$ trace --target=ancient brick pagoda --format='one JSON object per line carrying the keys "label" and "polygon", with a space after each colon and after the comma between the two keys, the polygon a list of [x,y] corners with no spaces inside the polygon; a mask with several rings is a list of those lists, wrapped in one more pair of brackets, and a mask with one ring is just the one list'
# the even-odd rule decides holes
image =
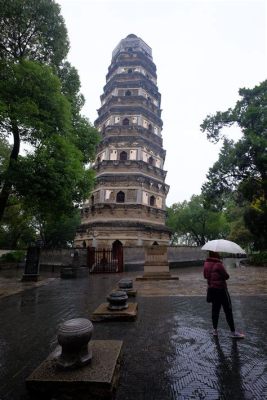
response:
{"label": "ancient brick pagoda", "polygon": [[156,67],[153,61],[151,48],[140,38],[131,33],[117,45],[113,52],[101,100],[101,106],[98,112],[99,116],[94,123],[101,135],[101,141],[98,147],[96,160],[94,167],[96,174],[96,183],[90,199],[82,206],[82,221],[76,235],[75,242],[76,246],[111,247],[115,245],[134,246],[146,246],[155,243],[165,245],[169,244],[169,230],[165,225],[166,212],[165,207],[165,202],[169,187],[165,182],[166,172],[163,168],[166,153],[162,146],[161,96],[157,87],[157,80]]}

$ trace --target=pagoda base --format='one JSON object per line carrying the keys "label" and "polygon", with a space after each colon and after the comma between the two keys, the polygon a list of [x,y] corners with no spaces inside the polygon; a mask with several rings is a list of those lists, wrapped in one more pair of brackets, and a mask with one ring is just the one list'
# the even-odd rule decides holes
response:
{"label": "pagoda base", "polygon": [[85,242],[86,247],[105,248],[111,248],[114,242],[119,239],[123,246],[132,247],[147,247],[156,244],[163,246],[168,246],[170,237],[169,229],[162,225],[152,225],[124,220],[121,221],[90,224],[81,225],[76,235],[75,242],[75,247],[83,247]]}

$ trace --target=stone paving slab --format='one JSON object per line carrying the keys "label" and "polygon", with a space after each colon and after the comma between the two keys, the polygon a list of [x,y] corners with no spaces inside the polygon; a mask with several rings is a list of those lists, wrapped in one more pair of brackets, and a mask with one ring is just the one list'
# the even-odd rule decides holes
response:
{"label": "stone paving slab", "polygon": [[[134,279],[134,288],[140,291],[139,296],[195,296],[201,296],[206,290],[206,281],[203,277],[203,267],[183,267],[185,268],[175,269],[175,275],[178,275],[179,280],[175,281],[140,281],[135,279],[140,275],[140,272],[129,272],[121,274],[112,274],[116,283],[123,277],[130,277]],[[267,267],[242,267],[238,268],[227,268],[231,278],[227,282],[230,294],[243,295],[267,295]],[[0,270],[0,298],[11,295],[30,289],[51,283],[55,279],[59,279],[59,273],[43,273],[38,282],[21,282],[20,279],[23,273],[22,271],[14,271],[13,275],[4,273]],[[115,290],[114,287],[110,289]]]}
{"label": "stone paving slab", "polygon": [[[178,287],[170,288],[163,285],[156,287],[139,287],[136,299],[138,303],[138,318],[131,322],[108,322],[94,325],[93,340],[122,340],[124,344],[121,372],[116,400],[260,400],[267,399],[267,346],[266,342],[267,324],[267,307],[266,284],[267,268],[247,268],[243,270],[230,270],[229,290],[232,296],[233,310],[237,328],[245,332],[246,338],[242,341],[236,342],[229,337],[229,332],[223,313],[220,317],[218,341],[211,336],[211,306],[205,302],[205,282],[202,276],[202,268],[176,269],[179,276]],[[29,400],[25,387],[25,380],[30,374],[57,346],[57,329],[60,323],[69,319],[78,317],[87,318],[106,297],[122,277],[135,277],[139,273],[92,275],[88,279],[64,280],[56,279],[49,284],[0,299],[0,365],[0,400]],[[175,295],[169,295],[171,289]]]}
{"label": "stone paving slab", "polygon": [[[206,290],[207,285],[206,281],[203,277],[202,267],[189,268],[191,267],[176,270],[176,275],[178,272],[179,281],[157,281],[153,282],[149,281],[142,281],[136,280],[134,285],[138,291],[139,296],[149,296],[153,297],[158,296],[201,296]],[[233,295],[267,295],[267,267],[249,267],[241,268],[227,268],[231,278],[227,282],[229,292]]]}
{"label": "stone paving slab", "polygon": [[109,310],[108,305],[110,304],[108,303],[101,303],[93,313],[90,318],[90,320],[94,322],[113,321],[133,321],[135,320],[137,316],[138,304],[136,303],[128,303],[128,305],[127,309],[121,310]]}
{"label": "stone paving slab", "polygon": [[9,296],[22,292],[29,289],[36,288],[41,286],[46,285],[58,278],[44,278],[42,277],[39,281],[35,282],[25,282],[27,281],[22,282],[20,279],[14,280],[9,278],[5,278],[1,277],[0,280],[0,299]]}

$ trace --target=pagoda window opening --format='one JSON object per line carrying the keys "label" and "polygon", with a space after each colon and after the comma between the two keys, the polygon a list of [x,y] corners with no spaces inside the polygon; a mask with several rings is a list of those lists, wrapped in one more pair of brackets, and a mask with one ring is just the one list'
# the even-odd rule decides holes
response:
{"label": "pagoda window opening", "polygon": [[126,72],[131,73],[134,71],[132,69],[127,69],[129,70]]}
{"label": "pagoda window opening", "polygon": [[155,197],[152,195],[150,198],[150,206],[155,206]]}
{"label": "pagoda window opening", "polygon": [[93,207],[94,203],[94,196],[92,194],[91,199],[91,204]]}
{"label": "pagoda window opening", "polygon": [[128,159],[128,155],[127,152],[123,151],[120,153],[119,159],[122,161],[126,161]]}
{"label": "pagoda window opening", "polygon": [[151,165],[154,165],[155,161],[154,163],[154,159],[151,155],[148,159],[148,163]]}
{"label": "pagoda window opening", "polygon": [[125,193],[121,191],[120,190],[117,194],[116,198],[116,202],[119,203],[124,203],[125,201]]}
{"label": "pagoda window opening", "polygon": [[124,126],[128,126],[130,123],[129,119],[128,118],[124,118],[123,120],[123,124]]}
{"label": "pagoda window opening", "polygon": [[148,126],[149,133],[150,132],[154,131],[153,130],[153,127],[150,123]]}
{"label": "pagoda window opening", "polygon": [[125,93],[125,96],[131,96],[132,94],[133,93],[129,90],[128,89]]}

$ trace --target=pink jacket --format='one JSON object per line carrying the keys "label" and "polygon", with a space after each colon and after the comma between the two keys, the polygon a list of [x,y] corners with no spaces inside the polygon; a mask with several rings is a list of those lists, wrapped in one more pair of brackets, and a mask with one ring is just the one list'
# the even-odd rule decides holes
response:
{"label": "pink jacket", "polygon": [[204,264],[204,268],[203,275],[204,273],[204,278],[207,279],[208,287],[220,289],[225,288],[227,288],[226,280],[229,279],[229,274],[227,273],[221,260],[216,258],[207,258]]}

